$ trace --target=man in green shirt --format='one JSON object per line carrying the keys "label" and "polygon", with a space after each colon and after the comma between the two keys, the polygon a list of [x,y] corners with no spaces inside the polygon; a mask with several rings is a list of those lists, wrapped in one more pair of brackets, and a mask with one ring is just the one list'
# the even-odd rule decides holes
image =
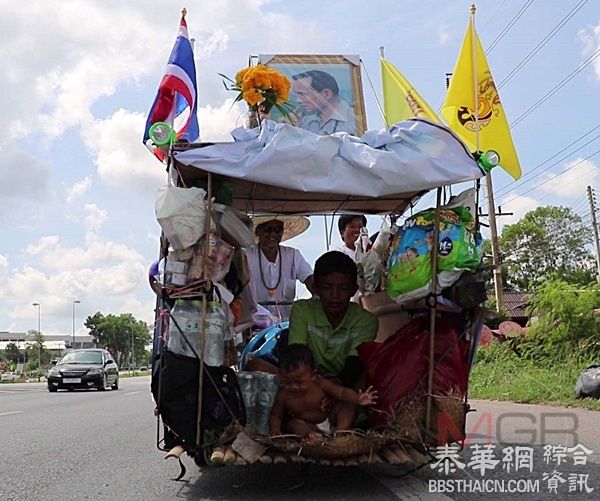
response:
{"label": "man in green shirt", "polygon": [[290,316],[289,344],[303,344],[308,346],[313,353],[317,372],[325,377],[339,378],[344,386],[354,387],[362,374],[363,368],[358,358],[356,347],[366,341],[371,341],[375,338],[378,327],[377,318],[357,304],[350,301],[357,290],[357,271],[355,263],[350,257],[339,251],[331,251],[321,256],[315,263],[314,274],[315,289],[318,296],[305,300],[298,300],[293,304]]}

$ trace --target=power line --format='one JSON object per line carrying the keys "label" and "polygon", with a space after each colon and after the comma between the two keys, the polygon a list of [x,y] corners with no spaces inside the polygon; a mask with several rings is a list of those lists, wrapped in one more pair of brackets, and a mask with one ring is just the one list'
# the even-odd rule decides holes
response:
{"label": "power line", "polygon": [[536,109],[540,106],[559,90],[597,58],[600,54],[600,48],[599,48],[575,70],[574,70],[566,77],[543,96],[527,110],[522,114],[511,124],[510,128],[513,128]]}
{"label": "power line", "polygon": [[[537,185],[524,192],[517,194],[517,196],[503,203],[503,205],[507,204],[532,191],[547,183],[552,180],[570,171],[571,170],[566,170],[562,172],[550,177]],[[572,165],[571,164],[571,169],[581,164],[587,160],[600,153],[600,150],[597,151],[588,156]],[[564,184],[566,185],[570,184],[576,180]],[[546,198],[545,196],[541,199]]]}
{"label": "power line", "polygon": [[500,10],[505,6],[506,0],[503,0],[496,8],[495,10],[484,23],[481,28],[481,29],[485,31],[485,29],[491,22],[496,16]]}
{"label": "power line", "polygon": [[505,78],[498,84],[497,88],[499,89],[509,81],[536,55],[560,30],[583,6],[589,0],[581,0],[576,6],[572,8],[551,31],[547,34],[545,38],[534,47]]}
{"label": "power line", "polygon": [[493,42],[489,45],[488,49],[485,51],[486,55],[489,54],[508,32],[512,27],[525,12],[533,2],[533,0],[528,0],[526,3],[509,22],[507,26],[503,29]]}
{"label": "power line", "polygon": [[523,184],[524,179],[529,177],[526,182],[529,182],[536,177],[564,160],[600,137],[600,133],[593,138],[576,149],[572,151],[534,176],[530,175],[560,154],[587,136],[600,127],[600,123],[599,123],[587,132],[579,137],[563,148],[539,164],[517,181],[513,181],[496,192],[501,195],[509,191],[515,183]]}

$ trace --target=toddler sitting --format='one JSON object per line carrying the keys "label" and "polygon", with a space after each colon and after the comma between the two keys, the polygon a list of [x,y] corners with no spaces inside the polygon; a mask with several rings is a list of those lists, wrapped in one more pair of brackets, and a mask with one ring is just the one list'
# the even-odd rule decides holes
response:
{"label": "toddler sitting", "polygon": [[[276,402],[271,412],[269,425],[271,435],[279,435],[283,431],[305,437],[312,441],[321,439],[323,434],[329,434],[333,426],[338,430],[346,430],[351,428],[354,418],[356,405],[366,406],[376,404],[376,392],[370,387],[363,392],[344,387],[319,375],[315,370],[312,352],[306,345],[292,344],[281,352],[279,372],[280,388]],[[333,402],[331,412],[325,412],[323,402],[328,396]],[[355,405],[341,405],[341,402],[347,402]]]}

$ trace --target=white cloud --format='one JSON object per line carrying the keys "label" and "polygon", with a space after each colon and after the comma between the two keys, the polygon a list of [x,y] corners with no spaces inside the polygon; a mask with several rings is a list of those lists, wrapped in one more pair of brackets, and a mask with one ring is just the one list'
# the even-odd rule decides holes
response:
{"label": "white cloud", "polygon": [[[584,46],[583,54],[586,58],[590,56],[600,49],[600,20],[598,24],[589,28],[580,30],[578,36]],[[594,69],[596,79],[600,80],[600,58],[596,58],[592,64]]]}
{"label": "white cloud", "polygon": [[216,52],[221,52],[226,51],[230,36],[222,30],[218,29],[214,33],[210,34],[206,37],[198,36],[200,37],[195,38],[194,51],[197,54],[202,58],[208,58]]}
{"label": "white cloud", "polygon": [[[584,189],[583,185],[598,185],[600,182],[600,169],[594,162],[580,158],[576,158],[566,164],[563,173],[559,176],[543,184],[539,189],[544,192],[562,198],[574,198],[579,197],[584,193]],[[546,179],[550,179],[553,175],[548,175]]]}
{"label": "white cloud", "polygon": [[166,182],[164,168],[145,147],[142,143],[141,136],[144,129],[146,118],[142,113],[131,112],[123,109],[119,109],[106,119],[95,120],[84,127],[82,133],[86,145],[95,158],[95,162],[100,178],[111,186],[123,186],[141,193],[150,192]]}
{"label": "white cloud", "polygon": [[[142,114],[120,109],[106,119],[95,120],[83,129],[83,136],[89,150],[94,154],[96,166],[101,179],[112,186],[122,186],[140,193],[149,193],[166,182],[165,169],[141,142],[141,132],[145,125],[146,117]],[[235,127],[243,125],[245,116],[238,106],[233,104],[233,99],[229,98],[219,107],[205,106],[198,109],[201,139],[205,141],[231,141],[230,131]]]}
{"label": "white cloud", "polygon": [[201,139],[208,142],[227,141],[232,141],[230,131],[236,127],[243,126],[246,118],[246,112],[242,110],[241,105],[234,104],[233,98],[228,98],[221,106],[217,107],[208,106],[198,109],[198,117],[200,128]]}
{"label": "white cloud", "polygon": [[14,138],[35,132],[39,126],[51,137],[56,137],[69,127],[91,119],[90,106],[101,97],[113,94],[120,82],[134,80],[154,70],[159,58],[157,53],[145,49],[162,36],[167,36],[167,28],[160,25],[156,26],[132,5],[118,4],[114,2],[63,2],[59,8],[51,3],[36,1],[19,5],[3,2],[3,35],[0,47],[0,62],[9,72],[0,84],[0,95],[11,96],[3,108],[3,117]]}
{"label": "white cloud", "polygon": [[[8,274],[3,272],[6,260],[0,255],[0,273],[3,277],[3,286],[0,291],[0,297],[5,307],[6,321],[11,320],[14,327],[32,324],[34,312],[22,306],[37,300],[42,306],[42,324],[44,328],[44,319],[62,315],[70,318],[73,299],[79,299],[83,303],[77,308],[81,315],[89,315],[100,309],[104,314],[133,312],[137,318],[152,323],[153,308],[152,295],[146,281],[147,265],[143,256],[135,250],[114,242],[92,241],[84,248],[63,246],[58,236],[45,236],[26,248],[27,255],[40,260],[38,266],[26,265]],[[95,206],[87,206],[88,215],[99,211]],[[48,328],[49,332],[60,333],[56,329]],[[141,301],[140,297],[148,297],[147,301]],[[129,306],[135,306],[134,312]]]}
{"label": "white cloud", "polygon": [[33,256],[37,255],[44,254],[54,249],[58,244],[60,240],[58,236],[54,235],[46,236],[40,238],[37,244],[31,244],[26,247],[26,253]]}
{"label": "white cloud", "polygon": [[4,256],[0,254],[0,274],[1,274],[6,270],[8,269],[8,259]]}
{"label": "white cloud", "polygon": [[85,207],[86,216],[85,219],[85,226],[88,233],[97,233],[101,228],[107,218],[107,211],[99,208],[96,204],[86,204]]}
{"label": "white cloud", "polygon": [[[537,206],[541,205],[535,198],[527,196],[523,196],[516,194],[514,191],[500,197],[500,201],[496,200],[496,201],[502,208],[503,212],[511,212],[513,215],[507,216],[497,217],[497,222],[498,231],[500,234],[504,226],[516,223],[525,216],[526,213],[536,209]],[[508,200],[511,202],[507,204]]]}
{"label": "white cloud", "polygon": [[91,177],[87,176],[82,180],[74,183],[68,191],[67,196],[67,202],[71,203],[77,198],[82,196],[88,192],[92,186],[92,182]]}

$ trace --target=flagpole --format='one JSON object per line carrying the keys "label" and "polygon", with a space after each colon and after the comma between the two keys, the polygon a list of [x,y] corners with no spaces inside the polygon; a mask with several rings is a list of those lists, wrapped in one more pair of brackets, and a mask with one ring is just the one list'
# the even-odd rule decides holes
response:
{"label": "flagpole", "polygon": [[[492,174],[491,170],[486,173],[486,183],[488,194],[488,212],[491,236],[492,258],[494,283],[496,302],[496,309],[499,313],[503,304],[503,292],[502,273],[500,263],[500,254],[498,242],[498,237],[492,179]],[[477,54],[475,21],[476,5],[471,4],[472,41],[473,74],[474,96],[475,138],[475,149],[479,153],[479,135],[480,129],[478,107],[478,96],[479,98],[477,75]]]}

